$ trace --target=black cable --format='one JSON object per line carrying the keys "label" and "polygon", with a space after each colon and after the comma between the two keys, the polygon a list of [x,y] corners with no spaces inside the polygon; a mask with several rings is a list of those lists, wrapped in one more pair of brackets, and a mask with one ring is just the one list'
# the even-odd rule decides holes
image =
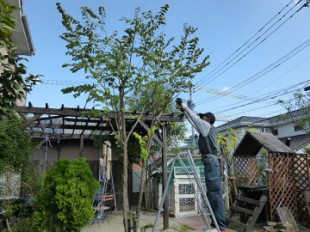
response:
{"label": "black cable", "polygon": [[[277,111],[268,112],[258,116],[255,116],[255,118],[260,118],[255,121],[251,121],[251,124],[258,123],[268,120],[270,118],[272,117],[264,118],[261,118],[266,115],[271,115],[275,113],[277,113],[278,115],[282,115],[280,114],[279,114],[279,110],[275,110]],[[218,126],[216,127],[221,127],[222,125]],[[219,120],[218,120],[216,121],[221,121]],[[284,108],[283,111],[285,110]],[[273,117],[275,116],[271,116]]]}
{"label": "black cable", "polygon": [[[252,100],[252,101],[246,104],[243,104],[237,103],[226,106],[223,106],[227,108],[220,107],[223,110],[216,112],[219,113],[227,111],[234,109],[243,107],[251,104],[263,102],[274,98],[283,95],[285,95],[292,92],[302,89],[302,86],[300,89],[300,87],[296,90],[294,90],[292,89],[302,85],[308,85],[306,84],[310,82],[310,80],[307,80],[284,88],[261,95],[255,98],[253,98],[246,100],[242,100],[244,101],[248,101]],[[215,110],[210,110],[213,111]]]}
{"label": "black cable", "polygon": [[[276,97],[282,96],[285,95],[299,91],[303,89],[304,88],[300,88],[296,89],[291,89],[293,90],[283,92],[276,95],[271,96],[267,97],[263,97],[255,100],[251,102],[244,104],[233,107],[223,110],[221,110],[215,113],[227,112],[227,111],[236,109],[240,108],[254,104],[255,104],[267,101],[275,98]],[[272,104],[274,105],[278,102],[274,102]]]}
{"label": "black cable", "polygon": [[[237,63],[241,61],[244,58],[257,47],[261,44],[276,31],[283,25],[291,18],[300,10],[305,6],[303,6],[299,9],[285,21],[283,23],[270,33],[262,40],[256,45],[245,54],[232,64],[216,76],[212,78],[209,82],[204,85],[205,86],[210,83],[218,77],[228,70]],[[255,42],[254,40],[253,44]],[[281,20],[280,18],[279,21]]]}
{"label": "black cable", "polygon": [[[274,103],[270,103],[272,104],[265,105],[257,108],[257,107],[254,109],[243,111],[232,114],[229,116],[238,115],[239,115],[254,111],[259,110],[264,108],[273,107],[274,107]],[[215,113],[217,113],[216,111]]]}
{"label": "black cable", "polygon": [[[286,74],[299,66],[310,58],[310,56],[309,56],[301,62],[296,65],[285,73],[280,75],[276,79],[271,82],[267,83],[265,86],[261,87],[260,86],[261,90],[265,88],[264,87],[268,86],[272,83],[280,78],[281,78]],[[225,107],[237,105],[243,102],[247,102],[248,101],[256,99],[253,97],[246,96],[242,98],[239,98],[239,102],[230,104],[227,106]],[[280,91],[282,91],[282,89],[269,93],[269,94],[276,93]],[[309,82],[310,80],[303,82],[297,84],[302,84],[306,82]],[[292,88],[292,86],[291,86],[287,87],[283,89]],[[261,91],[255,91],[256,94]],[[260,96],[256,97],[257,99]],[[263,96],[265,95],[260,95]],[[294,84],[293,86],[295,86]]]}
{"label": "black cable", "polygon": [[225,93],[225,92],[227,93],[220,96],[211,97],[197,102],[197,104],[203,104],[203,103],[212,101],[228,95],[234,91],[243,87],[249,84],[263,76],[280,66],[287,61],[306,48],[310,45],[310,38],[303,43],[273,63],[267,67],[255,74],[251,76],[245,80],[234,86],[230,89],[226,91],[222,92]]}
{"label": "black cable", "polygon": [[[238,51],[251,40],[254,36],[253,36],[243,45],[238,49],[228,58],[219,65],[216,69],[218,69],[215,73],[208,78],[201,82],[200,85],[203,84],[205,85],[199,86],[194,90],[195,92],[199,90],[208,84],[228,70],[237,63],[241,61],[244,58],[251,52],[261,44],[269,37],[288,21],[290,19],[302,9],[305,5],[302,6],[296,11],[286,20],[270,33],[251,49],[237,60],[229,66],[230,63],[236,59],[245,51],[248,49],[265,34],[279,22],[296,6],[301,2],[301,0],[297,3],[287,12],[264,32],[258,37],[250,44],[240,52],[236,55],[228,62],[223,66],[223,63],[226,61]],[[259,32],[275,18],[277,16],[274,16],[271,20],[260,29]],[[288,3],[278,14],[279,14],[289,5]],[[258,31],[255,35],[255,37],[258,33]],[[228,66],[226,69],[223,69],[227,66]],[[221,67],[221,69],[217,68]],[[215,74],[220,73],[217,75]],[[213,78],[210,80],[208,79]]]}
{"label": "black cable", "polygon": [[[227,61],[236,53],[242,48],[246,45],[257,35],[270,23],[279,15],[280,15],[285,8],[287,8],[292,1],[289,3],[284,7],[273,17],[262,27],[240,47],[235,51],[228,57],[223,61],[214,69],[207,75],[211,75],[214,71],[218,69]],[[256,38],[254,42],[257,40]],[[231,61],[228,62],[228,63],[229,64]],[[227,64],[223,66],[225,67]],[[296,5],[293,7],[294,8]],[[292,8],[289,10],[290,11]],[[268,30],[270,27],[267,29]],[[199,83],[198,81],[197,84]],[[202,82],[204,82],[203,80]]]}

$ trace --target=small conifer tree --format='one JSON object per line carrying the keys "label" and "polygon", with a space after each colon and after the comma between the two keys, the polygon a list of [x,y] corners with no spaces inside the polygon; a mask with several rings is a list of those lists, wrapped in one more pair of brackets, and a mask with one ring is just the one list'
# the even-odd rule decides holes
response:
{"label": "small conifer tree", "polygon": [[81,231],[82,227],[87,224],[94,214],[92,206],[92,198],[95,192],[99,187],[99,184],[93,176],[89,166],[84,157],[73,161],[65,160],[59,160],[55,166],[51,170],[47,172],[44,182],[43,190],[38,194],[36,204],[34,217],[35,224],[38,231]]}

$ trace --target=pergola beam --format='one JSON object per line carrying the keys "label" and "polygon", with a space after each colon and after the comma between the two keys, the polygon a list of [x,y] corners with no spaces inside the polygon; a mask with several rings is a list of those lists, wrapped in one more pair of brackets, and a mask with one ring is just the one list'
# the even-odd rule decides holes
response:
{"label": "pergola beam", "polygon": [[[24,128],[33,131],[32,138],[37,139],[41,139],[48,135],[49,138],[62,139],[80,139],[80,156],[83,156],[84,144],[84,140],[91,137],[95,133],[101,134],[103,133],[108,135],[114,132],[116,116],[117,116],[117,112],[109,111],[99,111],[99,115],[95,117],[89,116],[94,109],[67,108],[62,105],[60,109],[50,108],[47,103],[45,107],[33,107],[30,102],[28,107],[16,106],[14,107],[15,111],[21,114],[32,114],[35,116],[31,118],[24,117],[28,120],[24,125]],[[167,138],[167,130],[166,125],[170,122],[182,122],[183,120],[184,114],[177,115],[172,114],[162,115],[157,119],[162,126],[162,130],[153,135],[154,139],[162,148],[163,184],[163,188],[165,188],[167,181],[167,146],[166,142]],[[153,121],[156,116],[151,114],[148,112],[141,115],[139,112],[134,111],[132,112],[126,112],[125,115],[126,123],[129,130],[139,120],[138,126],[135,131],[140,130],[140,132],[149,131]],[[164,208],[164,230],[169,227],[168,199],[165,199]],[[60,130],[58,134],[56,130]],[[90,130],[90,133],[85,133]]]}
{"label": "pergola beam", "polygon": [[[81,117],[83,118],[84,113],[91,113],[92,109],[67,108],[55,109],[55,108],[33,107],[14,106],[16,107],[13,108],[19,113],[24,113],[24,114],[28,113],[37,114],[57,115],[66,116]],[[181,122],[184,120],[183,119],[182,115],[178,116],[166,115],[162,115],[159,119],[160,122]],[[97,118],[103,117],[108,118],[115,118],[115,112],[111,111],[108,112],[99,110],[100,114]],[[154,115],[148,114],[143,114],[141,118],[141,120],[152,120],[154,117]],[[126,119],[134,119],[134,114],[130,113],[131,112],[126,112],[125,115],[126,115]]]}

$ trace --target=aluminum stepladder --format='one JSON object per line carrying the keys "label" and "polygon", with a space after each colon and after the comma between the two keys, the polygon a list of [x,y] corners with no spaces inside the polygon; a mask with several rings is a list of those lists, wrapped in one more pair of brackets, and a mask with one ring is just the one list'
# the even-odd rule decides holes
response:
{"label": "aluminum stepladder", "polygon": [[100,180],[99,181],[101,186],[102,192],[104,195],[108,194],[113,196],[113,202],[114,210],[117,211],[117,207],[116,198],[115,188],[113,176],[112,171],[112,161],[110,164],[110,179],[108,179],[106,175],[103,174],[103,178]]}
{"label": "aluminum stepladder", "polygon": [[[104,141],[101,152],[99,160],[99,181],[102,191],[102,193],[104,196],[108,194],[113,197],[114,208],[115,212],[117,210],[116,199],[115,189],[113,176],[112,167],[113,166],[112,159],[112,154],[111,143],[108,141]],[[110,198],[109,202],[112,199]]]}
{"label": "aluminum stepladder", "polygon": [[165,187],[164,191],[159,207],[155,220],[153,227],[152,232],[156,232],[156,227],[158,223],[158,220],[162,211],[163,211],[163,205],[165,200],[168,193],[169,184],[172,178],[176,161],[178,160],[184,169],[187,175],[190,182],[195,181],[197,185],[198,191],[195,188],[195,195],[200,212],[203,218],[206,225],[206,231],[211,229],[210,223],[202,204],[204,204],[204,205],[209,213],[215,225],[218,232],[220,232],[220,230],[211,207],[209,201],[207,197],[206,191],[204,188],[199,175],[196,168],[190,151],[188,151],[187,156],[188,163],[190,164],[190,170],[186,167],[182,159],[179,154],[174,157],[172,162],[170,171],[166,186]]}
{"label": "aluminum stepladder", "polygon": [[108,202],[113,201],[114,212],[115,211],[117,211],[116,200],[115,190],[114,186],[114,182],[112,172],[112,164],[111,162],[110,175],[110,181],[107,177],[107,176],[102,173],[99,167],[99,175],[100,189],[97,190],[93,198],[93,202],[92,204],[95,211],[95,214],[93,219],[91,222],[92,225],[95,221],[98,223],[99,227],[100,226],[99,222],[103,222],[106,217],[108,222],[109,222],[107,215],[104,211],[110,210],[110,204],[107,205]]}

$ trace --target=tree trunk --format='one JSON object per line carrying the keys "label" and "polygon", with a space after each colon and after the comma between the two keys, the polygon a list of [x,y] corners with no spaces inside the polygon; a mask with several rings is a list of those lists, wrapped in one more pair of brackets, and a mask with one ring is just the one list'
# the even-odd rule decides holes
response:
{"label": "tree trunk", "polygon": [[[120,137],[120,142],[122,146],[123,156],[123,217],[124,231],[127,232],[129,231],[128,218],[129,209],[128,190],[128,150],[127,135],[126,126],[125,115],[123,111],[120,111],[118,117],[119,115],[118,119],[119,123],[118,122],[119,127]],[[121,106],[123,106],[123,101],[121,101]]]}
{"label": "tree trunk", "polygon": [[229,193],[230,201],[231,205],[235,200],[238,194],[238,191],[234,177],[232,178],[234,172],[233,167],[233,160],[232,162],[233,157],[230,157],[227,153],[228,160],[227,165],[228,171],[227,169],[228,176],[228,180],[230,192]]}
{"label": "tree trunk", "polygon": [[129,210],[128,193],[128,155],[127,146],[125,143],[123,153],[123,192],[123,215],[124,231],[127,232],[129,231],[128,224],[128,214]]}
{"label": "tree trunk", "polygon": [[[136,222],[135,229],[138,229],[139,227],[139,223],[141,208],[143,196],[144,191],[145,187],[146,177],[146,171],[147,163],[149,156],[149,154],[146,159],[144,160],[143,161],[142,166],[141,179],[140,190],[137,204],[136,213]],[[148,140],[147,143],[147,147],[148,153],[150,152],[151,146],[153,140],[153,136],[151,135]]]}
{"label": "tree trunk", "polygon": [[12,231],[10,227],[9,219],[7,217],[6,221],[6,225],[9,232],[13,232]]}
{"label": "tree trunk", "polygon": [[142,201],[143,197],[144,189],[146,178],[146,168],[147,160],[143,160],[142,166],[141,179],[140,189],[138,199],[136,211],[136,228],[139,228],[139,222],[141,210]]}

